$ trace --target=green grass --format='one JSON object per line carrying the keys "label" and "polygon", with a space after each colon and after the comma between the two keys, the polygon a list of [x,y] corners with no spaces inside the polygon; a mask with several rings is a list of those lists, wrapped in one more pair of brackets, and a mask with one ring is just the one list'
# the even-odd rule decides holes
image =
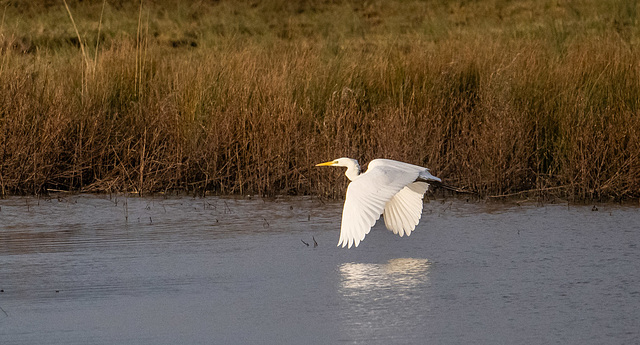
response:
{"label": "green grass", "polygon": [[3,20],[0,30],[0,194],[41,193],[48,190],[156,192],[174,190],[228,194],[301,194],[342,195],[346,181],[337,170],[315,168],[313,164],[347,155],[363,162],[382,156],[428,166],[448,183],[479,191],[482,196],[529,195],[577,200],[638,198],[640,194],[640,62],[637,1],[299,1],[270,1],[168,2],[69,2],[70,16],[63,3],[35,4],[27,1],[2,2]]}

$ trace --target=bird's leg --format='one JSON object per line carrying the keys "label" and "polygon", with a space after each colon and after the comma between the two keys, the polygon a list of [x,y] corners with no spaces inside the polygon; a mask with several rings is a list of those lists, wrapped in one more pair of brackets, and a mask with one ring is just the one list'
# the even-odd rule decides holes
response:
{"label": "bird's leg", "polygon": [[417,182],[425,182],[433,186],[460,193],[473,194],[477,194],[477,192],[464,190],[457,187],[450,186],[445,184],[438,180],[425,178],[423,177],[419,177],[414,181]]}

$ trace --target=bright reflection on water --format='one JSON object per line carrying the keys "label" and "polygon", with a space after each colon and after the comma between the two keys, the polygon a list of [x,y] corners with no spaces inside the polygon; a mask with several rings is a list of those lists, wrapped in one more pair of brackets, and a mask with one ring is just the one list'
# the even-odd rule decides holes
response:
{"label": "bright reflection on water", "polygon": [[[423,333],[418,329],[425,320],[425,311],[421,301],[423,294],[429,287],[425,284],[430,263],[427,259],[399,258],[389,260],[382,264],[356,263],[344,263],[339,266],[339,271],[341,275],[339,294],[344,300],[341,318],[343,319],[342,329],[345,334],[354,334],[358,342],[368,343],[375,342],[397,343],[401,341],[417,341],[415,335]],[[398,329],[402,329],[404,334],[399,336]]]}
{"label": "bright reflection on water", "polygon": [[337,248],[342,202],[327,202],[312,198],[291,198],[272,200],[233,198],[148,198],[77,195],[46,199],[14,197],[0,200],[0,344],[407,344],[640,344],[640,209],[600,204],[595,212],[591,206],[544,205],[515,205],[435,201],[427,202],[421,222],[410,238],[395,236],[378,223],[357,249]]}
{"label": "bright reflection on water", "polygon": [[341,293],[347,296],[352,296],[362,294],[368,294],[372,290],[393,288],[399,294],[408,294],[410,289],[426,281],[428,268],[430,264],[427,259],[399,258],[391,259],[383,264],[345,263],[339,266],[339,270],[342,276],[341,289]]}

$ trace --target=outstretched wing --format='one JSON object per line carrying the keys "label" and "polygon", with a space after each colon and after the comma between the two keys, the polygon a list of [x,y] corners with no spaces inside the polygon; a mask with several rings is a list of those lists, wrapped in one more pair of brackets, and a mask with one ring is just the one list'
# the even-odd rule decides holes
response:
{"label": "outstretched wing", "polygon": [[399,162],[383,160],[375,160],[370,163],[367,171],[349,184],[343,209],[341,231],[338,246],[346,247],[357,246],[363,240],[385,209],[385,205],[399,192],[408,185],[414,182],[424,168],[402,163],[398,166]]}
{"label": "outstretched wing", "polygon": [[424,182],[415,182],[406,186],[389,200],[386,204],[384,210],[384,219],[386,228],[401,236],[405,235],[409,236],[416,226],[421,218],[423,206],[423,196],[429,185]]}

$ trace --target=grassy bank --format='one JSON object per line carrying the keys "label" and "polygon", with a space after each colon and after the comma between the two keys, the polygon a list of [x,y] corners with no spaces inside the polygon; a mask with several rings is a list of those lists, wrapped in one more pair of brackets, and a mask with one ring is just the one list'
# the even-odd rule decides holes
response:
{"label": "grassy bank", "polygon": [[62,3],[2,2],[3,19],[0,33],[0,194],[39,193],[49,190],[156,192],[170,190],[240,194],[303,194],[342,195],[346,182],[339,170],[315,168],[313,164],[346,155],[364,162],[380,156],[428,166],[448,183],[479,191],[484,196],[507,195],[527,191],[539,196],[554,196],[578,200],[640,197],[640,40],[636,1],[321,1],[237,1],[199,2],[160,1],[139,3],[90,1]]}

